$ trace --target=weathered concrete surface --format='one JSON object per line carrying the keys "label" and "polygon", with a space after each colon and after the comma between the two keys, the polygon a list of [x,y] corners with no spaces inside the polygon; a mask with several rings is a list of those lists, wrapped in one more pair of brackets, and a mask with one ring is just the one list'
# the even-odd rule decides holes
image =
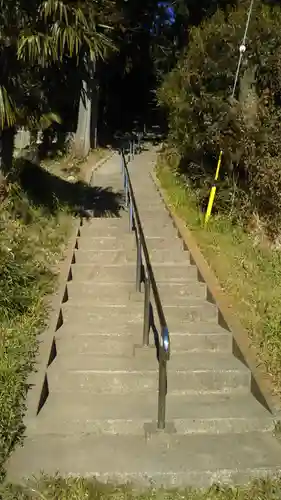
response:
{"label": "weathered concrete surface", "polygon": [[[150,255],[171,336],[171,358],[168,364],[167,397],[167,425],[165,433],[156,433],[158,390],[158,364],[152,332],[149,347],[141,348],[143,329],[143,294],[135,291],[136,265],[136,248],[134,236],[129,234],[128,214],[120,207],[120,216],[86,220],[80,229],[57,329],[54,336],[45,386],[45,403],[36,418],[26,418],[27,437],[23,448],[18,448],[10,460],[9,478],[18,480],[25,476],[43,472],[90,476],[95,475],[103,480],[112,479],[148,484],[150,480],[159,485],[186,485],[205,486],[215,481],[244,482],[252,476],[265,475],[279,470],[281,465],[281,446],[271,435],[274,425],[272,414],[251,395],[252,376],[247,366],[234,356],[233,337],[229,331],[218,325],[218,309],[207,300],[207,287],[198,281],[198,273],[183,245],[150,176],[155,159],[154,150],[143,153],[130,164],[130,172]],[[123,188],[119,155],[114,155],[93,178],[95,186],[108,187],[117,193]],[[153,297],[151,297],[155,326],[158,322]]]}
{"label": "weathered concrete surface", "polygon": [[[120,435],[107,436],[102,434],[99,436],[83,434],[71,436],[46,435],[27,439],[25,453],[18,453],[14,463],[22,470],[23,477],[30,474],[30,470],[39,471],[39,465],[48,474],[54,474],[59,470],[62,475],[68,475],[95,476],[102,480],[115,479],[121,481],[133,481],[145,484],[153,483],[166,486],[183,485],[207,486],[214,482],[222,481],[228,483],[232,481],[239,482],[248,480],[252,476],[264,476],[273,471],[279,473],[281,461],[279,444],[275,439],[264,433],[250,432],[250,433],[215,435],[194,435],[186,436],[168,435],[163,439],[157,435],[147,442],[143,437]],[[10,478],[18,478],[11,472]]]}

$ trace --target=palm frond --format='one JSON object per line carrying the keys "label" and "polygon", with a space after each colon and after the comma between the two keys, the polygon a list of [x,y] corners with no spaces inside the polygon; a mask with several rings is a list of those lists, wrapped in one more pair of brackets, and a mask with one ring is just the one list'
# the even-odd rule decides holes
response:
{"label": "palm frond", "polygon": [[1,129],[2,129],[6,126],[10,127],[14,125],[16,122],[17,117],[17,113],[16,106],[12,98],[9,94],[7,90],[4,86],[0,86],[0,121]]}

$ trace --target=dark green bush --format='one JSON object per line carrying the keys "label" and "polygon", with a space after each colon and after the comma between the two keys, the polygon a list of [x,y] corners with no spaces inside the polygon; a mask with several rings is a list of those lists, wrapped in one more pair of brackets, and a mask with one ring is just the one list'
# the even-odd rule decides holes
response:
{"label": "dark green bush", "polygon": [[249,2],[242,1],[238,9],[229,14],[227,21],[223,12],[218,11],[213,17],[192,30],[188,47],[177,66],[166,78],[159,92],[159,101],[168,111],[169,130],[168,147],[176,152],[178,158],[177,169],[197,191],[201,205],[206,200],[214,175],[216,163],[221,148],[224,154],[215,209],[241,218],[245,222],[254,214],[263,219],[269,233],[275,233],[280,223],[281,205],[281,152],[279,148],[281,133],[281,30],[281,7],[268,7],[257,2],[252,17],[248,34],[247,49],[242,65],[235,97],[230,98],[239,55],[239,48],[244,32]]}

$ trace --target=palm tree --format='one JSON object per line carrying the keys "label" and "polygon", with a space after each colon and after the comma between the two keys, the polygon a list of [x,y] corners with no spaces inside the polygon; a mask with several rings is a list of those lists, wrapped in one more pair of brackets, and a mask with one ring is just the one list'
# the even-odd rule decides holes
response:
{"label": "palm tree", "polygon": [[115,48],[105,33],[108,27],[99,22],[101,9],[103,2],[92,0],[83,0],[76,2],[60,0],[13,0],[13,4],[0,0],[0,61],[1,65],[0,86],[0,125],[2,144],[2,171],[6,174],[11,167],[14,135],[17,126],[21,125],[31,128],[46,126],[59,119],[48,106],[42,87],[44,72],[49,70],[55,63],[62,72],[64,58],[76,58],[78,65],[84,62],[89,63],[105,57],[107,52]]}
{"label": "palm tree", "polygon": [[[80,82],[81,88],[77,130],[75,144],[77,153],[82,156],[86,156],[90,148],[90,128],[91,106],[95,68],[96,61],[105,58],[108,52],[115,47],[105,33],[109,28],[100,22],[101,8],[105,3],[89,0],[73,3],[60,0],[47,0],[40,4],[35,30],[30,28],[23,30],[19,37],[18,56],[35,64],[45,67],[53,63],[62,64],[65,57],[76,58],[78,64],[84,64],[87,77]],[[97,114],[97,108],[94,113]]]}

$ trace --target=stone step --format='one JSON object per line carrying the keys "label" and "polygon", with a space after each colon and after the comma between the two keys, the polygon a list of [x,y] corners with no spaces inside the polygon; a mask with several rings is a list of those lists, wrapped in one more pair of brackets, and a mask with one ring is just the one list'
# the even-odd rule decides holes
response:
{"label": "stone step", "polygon": [[[137,255],[137,249],[125,250],[78,250],[75,254],[75,262],[81,264],[117,264],[136,263]],[[180,263],[184,264],[189,263],[189,253],[185,252],[179,248],[172,250],[153,250],[149,252],[152,265],[155,263],[166,265],[172,265],[175,263],[179,264]]]}
{"label": "stone step", "polygon": [[66,335],[86,335],[98,333],[99,334],[109,334],[122,336],[126,337],[132,334],[136,335],[140,339],[142,339],[143,325],[143,321],[135,323],[131,323],[115,322],[109,317],[105,318],[99,318],[94,322],[84,321],[81,329],[81,325],[78,321],[72,322],[72,323],[68,321],[63,323],[61,327],[57,330],[56,335],[62,336]]}
{"label": "stone step", "polygon": [[[221,332],[209,333],[175,333],[173,330],[170,334],[171,349],[173,354],[178,353],[188,353],[219,352],[232,353],[233,349],[233,337],[228,331],[222,330]],[[154,337],[151,329],[149,337],[149,342],[152,348],[154,348]],[[140,343],[139,334],[134,337],[136,345]],[[141,352],[137,351],[139,357],[146,354]]]}
{"label": "stone step", "polygon": [[146,198],[140,199],[139,195],[135,196],[138,197],[137,204],[140,215],[144,210],[151,211],[157,210],[161,211],[166,210],[164,202],[159,198],[158,198],[156,194],[155,197]]}
{"label": "stone step", "polygon": [[91,225],[95,225],[101,227],[111,226],[116,227],[124,225],[127,223],[128,217],[127,213],[123,211],[122,213],[116,216],[112,214],[106,214],[102,216],[93,217],[87,220],[88,219],[83,219],[82,226],[82,228]]}
{"label": "stone step", "polygon": [[[101,319],[97,319],[95,323],[88,323],[88,322],[81,327],[80,323],[76,322],[72,323],[71,322],[63,323],[61,327],[56,332],[56,336],[66,336],[77,335],[75,336],[96,334],[107,335],[117,335],[121,337],[126,337],[129,335],[134,335],[136,339],[140,339],[137,343],[141,342],[143,331],[143,322],[133,323],[115,323],[109,318],[103,318]],[[185,322],[172,330],[172,335],[185,333],[186,334],[219,334],[228,331],[221,328],[216,322],[210,322],[202,321],[200,322]],[[149,334],[152,335],[152,330]]]}
{"label": "stone step", "polygon": [[[128,233],[126,234],[120,234],[119,236],[103,237],[92,237],[82,236],[78,238],[77,243],[78,249],[84,250],[120,250],[129,251],[136,248],[136,242],[134,233]],[[183,246],[182,242],[178,237],[172,240],[169,238],[156,237],[146,238],[147,246],[150,252],[158,250],[167,250],[171,251],[181,249],[179,250],[183,250]],[[188,253],[185,251],[186,257]]]}
{"label": "stone step", "polygon": [[[87,391],[94,393],[120,394],[137,391],[141,393],[152,391],[157,391],[158,383],[158,361],[150,356],[145,359],[141,358],[126,358],[103,356],[94,356],[90,354],[76,356],[57,356],[48,369],[49,391]],[[215,393],[238,392],[249,392],[251,374],[245,366],[232,356],[216,353],[210,356],[203,353],[199,355],[193,354],[182,357],[175,355],[171,359],[168,366],[168,392],[179,394],[197,394],[207,392]]]}
{"label": "stone step", "polygon": [[[119,216],[115,216],[111,214],[105,215],[100,217],[94,216],[87,220],[83,220],[83,228],[94,227],[118,227],[122,228],[127,229],[129,222],[129,209],[128,207],[120,212]],[[164,226],[173,225],[172,219],[168,211],[161,205],[152,210],[148,210],[144,209],[139,213],[141,222],[144,228],[149,223],[156,226],[160,224]]]}
{"label": "stone step", "polygon": [[[69,281],[67,285],[68,296],[72,303],[84,301],[91,301],[91,305],[96,305],[99,303],[105,303],[118,305],[119,304],[124,305],[128,304],[131,300],[135,301],[134,298],[136,294],[134,285],[122,282],[118,284],[118,291],[117,288],[116,283],[95,283],[91,281],[88,281],[76,283],[76,281]],[[142,293],[138,293],[139,302],[143,303],[144,297]],[[131,295],[133,299],[130,299]]]}
{"label": "stone step", "polygon": [[[131,356],[126,356],[124,359],[119,356],[115,356],[115,352],[100,354],[86,350],[79,353],[71,350],[66,357],[58,354],[53,363],[56,371],[62,366],[71,371],[104,372],[145,372],[158,370],[157,352],[155,348],[150,347],[148,348],[137,348],[135,357],[133,354],[133,348]],[[183,373],[190,372],[195,374],[213,371],[219,373],[233,373],[234,377],[238,374],[244,377],[249,375],[249,369],[239,360],[230,353],[218,352],[179,352],[175,353],[171,350],[171,356],[168,365],[169,376],[179,372]],[[61,339],[59,345],[66,345],[71,344],[71,340]]]}
{"label": "stone step", "polygon": [[226,331],[222,331],[221,333],[208,333],[198,334],[176,333],[172,332],[171,339],[171,344],[173,353],[178,352],[198,352],[209,351],[232,352],[233,337],[230,333]]}
{"label": "stone step", "polygon": [[[133,328],[129,334],[108,333],[104,334],[94,333],[84,333],[77,335],[74,333],[56,334],[57,344],[57,349],[59,353],[77,353],[86,352],[96,354],[108,354],[132,356],[135,348],[137,357],[141,355],[141,348],[133,347],[141,345],[142,339],[140,328],[135,333]],[[188,334],[172,333],[171,344],[173,354],[177,352],[211,352],[215,351],[232,353],[232,335],[225,330],[220,333],[216,333],[202,334],[198,333]],[[154,348],[154,338],[151,330],[150,335],[150,343]]]}
{"label": "stone step", "polygon": [[270,433],[249,432],[240,434],[202,435],[177,436],[160,433],[146,440],[141,436],[79,434],[74,436],[47,435],[27,438],[23,449],[19,447],[10,460],[8,465],[9,469],[8,482],[17,482],[34,475],[40,475],[42,469],[46,475],[54,476],[59,471],[61,476],[87,476],[96,477],[102,481],[117,481],[123,483],[130,482],[151,487],[151,484],[164,487],[185,486],[207,487],[214,482],[233,483],[247,483],[251,477],[265,477],[269,474],[278,474],[281,466],[281,445]]}
{"label": "stone step", "polygon": [[98,187],[111,191],[124,194],[124,183],[122,179],[121,175],[116,177],[103,175],[98,175],[100,176],[94,176],[92,180],[92,186],[94,187]]}
{"label": "stone step", "polygon": [[121,168],[120,170],[120,174],[118,171],[116,174],[112,175],[108,175],[104,174],[101,172],[94,173],[93,177],[92,178],[92,185],[95,186],[106,186],[110,188],[111,187],[116,185],[121,187],[123,190],[124,184],[124,183],[121,172]]}
{"label": "stone step", "polygon": [[102,227],[102,226],[89,223],[84,225],[80,227],[80,235],[83,237],[93,237],[97,238],[116,237],[123,238],[123,235],[129,234],[129,222],[127,225],[123,220],[121,224],[117,226],[115,225],[110,225]]}
{"label": "stone step", "polygon": [[[80,231],[81,236],[86,237],[100,237],[98,238],[107,237],[120,237],[129,233],[129,224],[121,223],[123,224],[117,227],[113,226],[102,227],[91,224],[81,226]],[[169,221],[168,225],[157,223],[147,224],[147,222],[143,228],[144,237],[148,238],[156,236],[170,238],[177,238],[177,231]]]}
{"label": "stone step", "polygon": [[[85,353],[90,355],[103,356],[109,355],[129,357],[134,357],[134,335],[129,335],[124,338],[117,335],[104,335],[94,334],[92,335],[81,335],[77,336],[73,335],[56,337],[56,342],[57,356],[63,356],[66,358],[69,356],[73,356]],[[137,341],[140,341],[139,337]]]}
{"label": "stone step", "polygon": [[[102,303],[127,305],[130,301],[144,304],[144,292],[135,292],[135,288],[134,284],[122,283],[118,283],[118,292],[116,289],[116,283],[94,283],[90,281],[80,282],[71,281],[67,283],[68,296],[72,303],[76,301],[91,300],[92,304]],[[199,283],[191,286],[179,284],[165,285],[160,284],[158,287],[160,298],[164,305],[180,305],[185,304],[188,306],[191,302],[195,302],[199,299],[205,299],[206,295],[206,288],[204,284]]]}
{"label": "stone step", "polygon": [[129,218],[127,213],[124,213],[124,215],[117,217],[112,217],[108,216],[102,217],[92,217],[87,220],[85,218],[81,227],[80,225],[80,230],[82,233],[84,229],[93,228],[103,229],[114,228],[120,228],[120,230],[127,230],[129,223]]}
{"label": "stone step", "polygon": [[136,249],[131,249],[130,251],[126,251],[124,250],[80,250],[76,251],[75,256],[75,262],[79,264],[88,264],[111,265],[113,264],[124,265],[124,264],[136,262]]}
{"label": "stone step", "polygon": [[[115,283],[125,282],[130,283],[135,282],[136,276],[136,264],[116,265],[108,265],[100,266],[88,264],[76,264],[72,266],[72,274],[73,278],[77,283],[83,281],[92,281],[97,283],[104,282],[117,282]],[[197,268],[189,264],[184,265],[180,264],[169,266],[158,265],[154,264],[153,269],[155,278],[158,283],[162,282],[179,283],[193,282],[197,283]]]}
{"label": "stone step", "polygon": [[[91,324],[99,319],[101,320],[109,317],[114,321],[125,324],[127,323],[142,322],[144,315],[144,306],[140,303],[131,303],[126,305],[106,304],[101,303],[97,305],[91,305],[91,301],[83,302],[78,304],[69,300],[62,307],[64,321],[70,323],[77,322],[81,325]],[[164,313],[171,332],[177,330],[177,325],[182,325],[186,322],[212,321],[216,322],[218,318],[218,313],[216,307],[212,304],[199,299],[188,305],[176,306],[165,306]],[[155,323],[157,324],[157,313],[154,306]]]}
{"label": "stone step", "polygon": [[154,235],[150,235],[150,237],[146,237],[146,243],[148,248],[150,252],[154,250],[167,249],[171,251],[175,249],[179,248],[187,254],[187,253],[183,248],[183,243],[181,239],[177,237],[172,240],[170,239],[172,238],[166,238],[159,236]]}
{"label": "stone step", "polygon": [[[48,369],[48,384],[50,393],[57,392],[74,392],[78,393],[87,392],[90,398],[92,394],[114,394],[118,395],[123,394],[134,393],[145,394],[149,392],[157,393],[158,379],[158,373],[155,362],[155,370],[147,371],[131,371],[121,370],[117,371],[101,370],[67,370],[63,359],[57,358]],[[83,363],[88,360],[82,360]]]}
{"label": "stone step", "polygon": [[89,310],[89,303],[76,306],[69,301],[63,304],[62,310],[63,322],[67,325],[75,325],[75,324],[85,331],[103,323],[111,325],[112,329],[126,325],[132,325],[137,323],[141,325],[143,324],[143,319],[144,313],[142,305],[137,303],[137,307],[128,307],[121,305],[117,305],[113,306],[101,304],[97,306],[93,305]]}
{"label": "stone step", "polygon": [[166,216],[167,220],[169,220],[172,224],[172,219],[169,212],[166,208],[164,204],[161,202],[162,203],[156,205],[154,209],[148,209],[144,207],[142,209],[139,213],[142,222],[145,224],[146,220],[155,219],[157,220],[159,216],[160,218]]}
{"label": "stone step", "polygon": [[90,251],[94,250],[99,251],[113,250],[118,251],[126,251],[131,250],[135,248],[135,239],[134,235],[130,233],[125,235],[120,234],[120,237],[86,237],[82,236],[77,239],[77,244],[78,250],[85,251]]}
{"label": "stone step", "polygon": [[[79,394],[58,392],[52,392],[37,417],[25,421],[28,431],[28,435],[53,434],[73,435],[86,433],[99,435],[122,434],[144,435],[146,426],[156,419],[158,402],[157,394],[135,395],[96,395],[94,400],[86,393]],[[274,424],[272,416],[254,398],[250,398],[243,395],[215,395],[181,396],[168,394],[166,401],[166,421],[174,425],[177,434],[185,435],[190,434],[216,434],[250,432],[256,431],[269,432],[273,430]]]}

